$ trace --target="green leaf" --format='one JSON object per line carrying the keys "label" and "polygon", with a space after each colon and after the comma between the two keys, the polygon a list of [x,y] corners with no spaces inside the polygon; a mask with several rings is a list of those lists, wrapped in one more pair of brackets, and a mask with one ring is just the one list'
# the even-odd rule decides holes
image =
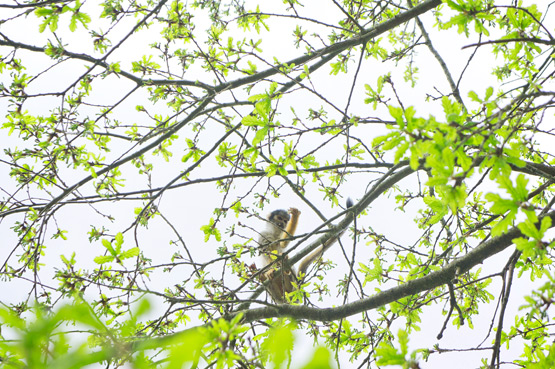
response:
{"label": "green leaf", "polygon": [[475,92],[471,90],[471,91],[468,92],[468,95],[471,99],[472,100],[476,102],[482,102],[482,101]]}
{"label": "green leaf", "polygon": [[255,109],[258,114],[262,117],[268,117],[269,114],[271,110],[271,101],[270,99],[266,97],[255,104]]}
{"label": "green leaf", "polygon": [[287,326],[279,326],[269,329],[267,337],[262,343],[261,346],[262,351],[261,353],[265,363],[272,362],[274,368],[280,368],[283,363],[290,358],[295,338],[292,329]]}
{"label": "green leaf", "polygon": [[258,129],[258,130],[255,135],[255,136],[252,141],[252,145],[255,146],[257,145],[264,140],[267,136],[269,128],[266,125],[265,127]]}
{"label": "green leaf", "polygon": [[448,178],[444,177],[430,177],[426,183],[427,186],[434,187],[442,185],[446,185],[448,182]]}
{"label": "green leaf", "polygon": [[99,256],[94,258],[94,262],[98,264],[104,264],[112,261],[116,258],[115,257],[111,255],[108,255],[104,256]]}
{"label": "green leaf", "polygon": [[316,349],[312,357],[308,363],[302,369],[331,369],[334,367],[330,365],[331,356],[329,350],[324,347],[316,347]]}
{"label": "green leaf", "polygon": [[214,236],[218,242],[221,241],[221,235],[220,231],[216,228],[216,223],[214,219],[215,218],[211,218],[209,224],[207,225],[201,226],[201,230],[204,232],[205,236],[204,241],[208,243],[210,236]]}
{"label": "green leaf", "polygon": [[527,185],[529,180],[525,178],[523,174],[522,173],[517,176],[516,182],[516,186],[514,190],[515,196],[515,200],[523,202],[528,200],[528,191],[526,188]]}
{"label": "green leaf", "polygon": [[390,140],[384,143],[382,147],[384,151],[390,150],[396,147],[402,143],[405,139],[405,138],[397,134],[397,135],[392,136]]}
{"label": "green leaf", "polygon": [[403,111],[401,108],[392,106],[393,105],[389,105],[388,107],[390,115],[394,118],[399,125],[399,126],[402,130],[405,126],[405,123],[403,119]]}
{"label": "green leaf", "polygon": [[401,365],[405,363],[404,355],[398,353],[396,349],[391,345],[385,342],[381,342],[375,351],[377,359],[375,364],[384,366],[391,365]]}
{"label": "green leaf", "polygon": [[48,16],[52,14],[53,13],[53,9],[45,8],[37,8],[34,13],[38,17]]}
{"label": "green leaf", "polygon": [[440,212],[444,211],[446,207],[444,205],[440,200],[435,197],[430,196],[426,196],[423,200],[434,212]]}
{"label": "green leaf", "polygon": [[401,329],[398,332],[398,339],[401,349],[401,353],[402,355],[406,355],[408,352],[408,336],[407,332]]}
{"label": "green leaf", "polygon": [[115,242],[116,250],[121,250],[121,246],[123,245],[123,234],[120,232],[118,232],[115,237]]}
{"label": "green leaf", "polygon": [[536,241],[525,239],[527,238],[516,238],[511,241],[516,245],[517,249],[522,252],[522,258],[527,259],[525,258],[530,258],[535,256],[537,252],[537,243]]}
{"label": "green leaf", "polygon": [[494,90],[491,86],[487,88],[485,97],[485,101],[488,101],[493,94]]}
{"label": "green leaf", "polygon": [[502,217],[500,221],[493,227],[491,231],[491,235],[494,237],[498,236],[505,232],[513,223],[513,222],[516,217],[516,211],[512,211]]}
{"label": "green leaf", "polygon": [[140,251],[138,247],[134,247],[124,252],[120,255],[120,259],[123,260],[133,257],[135,257],[139,255]]}
{"label": "green leaf", "polygon": [[57,29],[58,19],[59,19],[58,15],[52,15],[49,19],[49,28],[51,32],[55,32]]}
{"label": "green leaf", "polygon": [[399,163],[400,160],[403,156],[409,147],[410,145],[410,143],[406,141],[399,145],[399,146],[395,154],[394,161],[395,163]]}
{"label": "green leaf", "polygon": [[485,195],[485,199],[494,203],[490,209],[494,214],[503,214],[508,211],[518,211],[518,205],[515,201],[501,198],[498,194],[492,193],[488,193]]}
{"label": "green leaf", "polygon": [[241,121],[242,124],[246,126],[265,126],[265,122],[256,117],[252,115],[246,115]]}
{"label": "green leaf", "polygon": [[201,355],[202,349],[205,346],[209,343],[210,338],[205,329],[200,328],[198,329],[194,329],[175,334],[170,340],[168,360],[169,361],[167,369],[180,369],[184,367],[183,363],[196,362]]}
{"label": "green leaf", "polygon": [[519,223],[517,227],[518,227],[523,234],[529,237],[537,240],[541,239],[541,235],[539,231],[535,226],[530,220],[527,219],[523,222]]}
{"label": "green leaf", "polygon": [[370,282],[374,280],[378,280],[382,277],[383,269],[381,265],[381,262],[379,258],[374,258],[373,261],[374,268],[371,268],[366,265],[362,263],[359,263],[360,268],[361,269],[359,270],[365,274],[365,279],[363,283],[363,286],[365,286],[367,282]]}
{"label": "green leaf", "polygon": [[74,32],[77,28],[77,20],[75,16],[72,16],[70,21],[69,28],[71,32]]}
{"label": "green leaf", "polygon": [[543,217],[545,218],[542,218],[540,229],[540,231],[542,234],[546,232],[550,227],[551,229],[552,221],[551,217],[547,216]]}
{"label": "green leaf", "polygon": [[109,251],[111,255],[116,256],[117,254],[116,250],[113,247],[110,241],[106,239],[102,239],[102,245]]}

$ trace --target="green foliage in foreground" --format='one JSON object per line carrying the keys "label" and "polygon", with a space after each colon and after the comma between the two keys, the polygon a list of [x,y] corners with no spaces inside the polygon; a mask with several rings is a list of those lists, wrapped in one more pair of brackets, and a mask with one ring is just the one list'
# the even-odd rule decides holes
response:
{"label": "green foliage in foreground", "polygon": [[[81,298],[76,298],[74,303],[60,306],[53,311],[48,311],[42,306],[27,308],[25,320],[8,308],[0,307],[0,324],[3,328],[0,343],[0,360],[3,368],[66,369],[82,368],[92,364],[105,364],[111,362],[133,368],[142,369],[157,367],[168,369],[188,367],[196,367],[201,363],[210,363],[217,368],[232,367],[244,359],[233,349],[237,340],[241,340],[241,334],[248,330],[248,326],[240,323],[242,316],[238,315],[230,321],[219,319],[208,325],[193,328],[164,337],[149,337],[134,334],[141,325],[140,320],[151,310],[147,298],[142,299],[132,317],[113,328],[108,327],[89,305]],[[261,363],[276,368],[287,368],[291,365],[295,339],[296,324],[280,319],[274,321],[272,328],[253,339],[261,342]],[[426,349],[419,349],[409,353],[409,336],[405,330],[399,330],[396,338],[388,342],[381,342],[376,349],[376,363],[381,366],[394,366],[406,369],[418,368],[418,361],[427,357],[431,353]],[[519,360],[518,364],[534,369],[551,369],[555,363],[555,345],[546,345],[548,351],[538,350],[528,357],[533,361]],[[331,353],[324,347],[316,347],[310,355],[303,354],[304,365],[295,367],[305,369],[322,369],[333,368]],[[550,282],[541,289],[555,291],[554,286]],[[536,302],[533,297],[529,297],[530,306],[534,306]],[[530,311],[532,315],[540,312],[534,308]]]}
{"label": "green foliage in foreground", "polygon": [[[444,359],[446,351],[457,360],[473,354],[475,367],[500,369],[503,365],[536,368],[554,367],[555,245],[555,153],[553,121],[555,106],[555,8],[544,1],[446,0],[282,0],[252,2],[237,0],[45,0],[0,3],[0,283],[0,366],[11,368],[238,368],[245,369],[356,367],[371,369],[392,366],[415,369]],[[299,207],[303,219],[286,252],[291,265],[344,230],[343,236],[301,278],[287,305],[276,305],[264,291],[260,276],[280,263],[261,267],[259,237],[266,213],[278,207]],[[463,332],[470,343],[444,343]],[[350,209],[343,208],[347,197],[356,200]],[[515,291],[523,283],[530,291]]]}
{"label": "green foliage in foreground", "polygon": [[[241,314],[230,321],[222,319],[213,321],[210,325],[188,329],[183,332],[164,337],[154,338],[134,335],[142,317],[151,310],[147,299],[142,299],[137,310],[129,320],[123,321],[114,328],[108,327],[99,316],[95,314],[94,309],[81,298],[77,298],[73,304],[62,305],[53,311],[46,311],[42,305],[29,308],[25,314],[25,319],[14,313],[12,309],[0,307],[0,324],[3,328],[0,344],[0,360],[3,368],[66,369],[82,368],[92,364],[105,364],[112,362],[139,369],[144,368],[162,367],[167,369],[182,368],[186,363],[188,367],[196,367],[200,362],[214,364],[216,368],[232,367],[243,358],[234,351],[235,342],[249,327],[240,324]],[[276,321],[273,328],[253,339],[261,342],[262,351],[261,360],[264,365],[271,364],[276,368],[284,368],[291,364],[291,352],[294,346],[295,338],[294,334],[295,324]],[[315,348],[311,356],[306,356],[302,369],[319,369],[332,368],[330,354],[326,348]]]}

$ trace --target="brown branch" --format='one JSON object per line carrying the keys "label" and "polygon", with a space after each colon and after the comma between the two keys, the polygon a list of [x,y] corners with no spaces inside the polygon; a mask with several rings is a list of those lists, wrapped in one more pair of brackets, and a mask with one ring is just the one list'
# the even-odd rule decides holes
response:
{"label": "brown branch", "polygon": [[[511,288],[512,287],[513,275],[516,264],[521,254],[517,249],[511,256],[503,271],[503,281],[501,303],[501,309],[499,317],[495,340],[493,347],[492,360],[491,358],[490,368],[499,368],[500,362],[500,350],[502,334],[503,322]],[[497,367],[495,364],[497,361]]]}
{"label": "brown branch", "polygon": [[[171,85],[197,87],[202,88],[207,91],[212,91],[213,87],[199,81],[179,80],[155,79],[143,79],[130,73],[122,70],[118,72],[113,72],[116,74],[127,78],[139,85]],[[109,71],[110,64],[102,59],[95,58],[87,54],[73,52],[63,49],[60,54],[67,57],[88,62],[102,67]],[[0,46],[4,46],[27,50],[41,53],[45,52],[46,48],[38,46],[26,44],[12,40],[0,33],[4,40],[0,40]]]}
{"label": "brown branch", "polygon": [[[373,296],[350,303],[342,306],[329,308],[314,308],[306,306],[282,305],[244,310],[225,317],[229,319],[240,313],[244,314],[242,321],[246,323],[262,319],[287,316],[296,319],[304,319],[324,322],[342,319],[359,313],[377,308],[396,301],[402,298],[434,289],[448,283],[458,275],[462,274],[494,255],[504,250],[513,244],[512,239],[524,236],[517,227],[513,227],[504,234],[482,243],[466,255],[454,260],[439,271],[433,272],[423,277],[408,281],[400,285],[381,292]],[[555,210],[545,215],[552,218],[552,222],[555,226]]]}
{"label": "brown branch", "polygon": [[[314,59],[330,54],[338,53],[358,45],[363,44],[371,39],[376,37],[440,5],[442,0],[428,0],[411,9],[400,14],[391,19],[380,24],[351,38],[317,50],[310,54],[292,59],[284,63],[288,65],[292,64],[296,66],[302,65]],[[264,78],[267,78],[280,72],[277,65],[264,71],[239,79],[221,84],[215,88],[216,92],[234,88],[259,81]]]}
{"label": "brown branch", "polygon": [[[460,95],[458,85],[454,81],[445,61],[438,52],[433,45],[428,33],[423,24],[417,16],[415,19],[417,25],[421,32],[421,33],[425,40],[425,44],[436,59],[440,65],[444,74],[445,75],[451,89],[453,95],[457,101],[462,107],[466,109],[463,101]],[[412,1],[410,0],[408,2],[410,7],[412,8]]]}
{"label": "brown branch", "polygon": [[[338,307],[328,308],[318,308],[296,305],[274,305],[262,308],[246,309],[224,316],[224,318],[230,320],[239,314],[243,314],[243,324],[263,319],[287,316],[296,319],[301,319],[325,322],[342,319],[366,311],[375,309],[403,298],[436,288],[451,282],[458,275],[463,274],[490,257],[501,252],[513,244],[512,240],[523,235],[517,227],[513,227],[502,235],[481,244],[464,256],[456,259],[440,270],[429,274],[423,277],[408,281],[400,285],[381,292],[373,296],[355,301]],[[157,347],[165,342],[174,340],[176,336],[212,323],[208,322],[203,325],[194,327],[161,337],[151,338],[147,340],[137,340],[133,344],[135,350],[143,349],[147,346]],[[552,224],[555,224],[555,210],[547,214],[552,220]],[[539,222],[544,218],[540,217]],[[482,349],[492,349],[488,347]]]}
{"label": "brown branch", "polygon": [[45,1],[39,2],[12,5],[6,4],[0,4],[0,8],[20,9],[24,8],[33,7],[41,7],[47,5],[51,5],[59,3],[68,3],[76,1],[74,0],[49,0]]}
{"label": "brown branch", "polygon": [[548,45],[555,45],[555,41],[543,40],[544,39],[534,38],[507,38],[509,39],[492,40],[476,43],[467,45],[462,47],[462,49],[464,49],[472,47],[477,47],[490,44],[495,44],[513,42],[530,42]]}

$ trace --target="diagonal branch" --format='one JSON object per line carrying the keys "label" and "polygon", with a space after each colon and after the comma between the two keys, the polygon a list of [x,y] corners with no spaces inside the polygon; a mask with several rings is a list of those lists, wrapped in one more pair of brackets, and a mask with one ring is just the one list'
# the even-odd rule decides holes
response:
{"label": "diagonal branch", "polygon": [[[342,306],[329,308],[314,308],[306,306],[282,305],[244,310],[225,317],[229,320],[239,313],[243,313],[243,322],[247,323],[262,319],[287,316],[296,319],[305,319],[325,322],[341,319],[391,303],[405,297],[434,289],[447,283],[457,276],[468,271],[490,257],[499,253],[513,244],[512,239],[524,236],[516,226],[502,235],[491,239],[481,244],[464,256],[458,258],[440,270],[429,274],[423,277],[408,281],[400,285],[381,292],[373,296],[350,303]],[[545,215],[552,218],[552,222],[555,226],[555,210]]]}
{"label": "diagonal branch", "polygon": [[[362,312],[374,309],[396,301],[402,298],[433,289],[448,283],[457,276],[468,271],[488,258],[501,252],[513,244],[512,240],[523,235],[517,227],[513,227],[502,235],[482,243],[466,255],[456,259],[440,270],[389,289],[367,298],[361,299],[338,307],[326,308],[315,308],[306,306],[281,304],[261,308],[249,309],[247,305],[245,309],[224,316],[226,320],[231,320],[239,314],[243,314],[242,324],[259,320],[286,316],[296,319],[304,319],[324,322],[342,319]],[[144,346],[165,344],[163,342],[170,342],[180,335],[212,324],[209,320],[205,324],[167,335],[146,340],[142,338],[132,343],[135,350],[144,348]],[[551,223],[555,225],[555,210],[544,215],[553,219]],[[539,223],[544,218],[540,216]]]}
{"label": "diagonal branch", "polygon": [[200,103],[198,107],[194,110],[185,118],[183,120],[172,127],[164,134],[154,141],[133,153],[103,168],[97,172],[95,176],[89,175],[73,185],[69,187],[61,194],[48,203],[41,211],[41,214],[44,214],[54,206],[75,190],[97,177],[132,160],[133,159],[138,157],[147,152],[169,138],[189,122],[198,116],[202,111],[212,100],[214,96],[208,96]]}
{"label": "diagonal branch", "polygon": [[[302,65],[314,59],[325,56],[329,54],[335,54],[356,46],[363,44],[376,37],[440,5],[442,0],[428,0],[406,11],[351,38],[317,50],[310,54],[301,56],[290,60],[284,63],[288,65]],[[216,92],[234,88],[256,82],[262,79],[267,78],[280,72],[277,66],[255,74],[232,81],[221,84],[215,88]]]}

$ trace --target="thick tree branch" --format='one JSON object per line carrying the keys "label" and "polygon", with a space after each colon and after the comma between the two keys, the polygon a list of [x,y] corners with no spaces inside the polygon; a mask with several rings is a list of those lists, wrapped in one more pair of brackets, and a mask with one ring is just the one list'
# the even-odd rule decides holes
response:
{"label": "thick tree branch", "polygon": [[[141,190],[131,191],[125,192],[121,192],[111,197],[103,197],[99,195],[83,196],[65,201],[64,203],[75,204],[95,202],[114,201],[118,199],[122,199],[133,196],[157,192],[165,187],[157,187]],[[169,186],[167,189],[173,189],[198,184],[222,181],[229,179],[247,178],[262,177],[267,175],[266,171],[261,170],[255,172],[237,173],[207,178],[189,179],[187,181]],[[315,173],[344,168],[362,169],[385,168],[392,168],[395,164],[387,163],[350,163],[346,164],[328,165],[304,169],[303,172],[311,173]],[[0,219],[13,214],[28,211],[31,206],[38,211],[42,210],[47,203],[42,204],[38,203],[26,204],[19,203],[19,207],[0,212]],[[296,170],[286,170],[289,175],[295,175],[299,172]],[[143,196],[141,200],[145,199]]]}
{"label": "thick tree branch", "polygon": [[[405,297],[434,289],[449,282],[458,275],[465,273],[475,266],[512,245],[512,239],[524,236],[516,226],[505,233],[481,244],[464,256],[457,258],[440,270],[420,278],[408,281],[398,286],[386,290],[368,298],[358,300],[342,306],[330,308],[314,308],[306,306],[284,305],[277,305],[269,307],[250,309],[237,312],[226,318],[232,319],[238,313],[244,314],[243,321],[246,323],[262,319],[287,316],[296,319],[305,319],[325,322],[341,319],[391,303]],[[546,216],[550,217],[555,226],[555,211],[551,211]]]}
{"label": "thick tree branch", "polygon": [[499,44],[513,42],[521,43],[524,42],[529,42],[547,45],[554,45],[555,41],[551,40],[545,40],[537,38],[509,38],[505,39],[495,40],[490,40],[477,43],[470,44],[462,47],[463,49],[482,46],[490,44]]}
{"label": "thick tree branch", "polygon": [[[373,186],[361,200],[350,208],[329,219],[311,232],[302,237],[296,244],[288,249],[283,255],[284,257],[288,255],[309,238],[315,234],[321,229],[340,217],[345,213],[345,218],[336,226],[330,231],[326,233],[310,244],[293,256],[289,258],[288,265],[291,266],[298,262],[310,253],[319,247],[325,244],[338,235],[349,226],[352,221],[378,197],[408,175],[414,172],[411,168],[407,166],[408,162],[403,161],[392,168]],[[242,310],[247,309],[251,302],[250,301],[254,299],[264,291],[263,286],[254,291],[248,302],[246,302],[238,306],[238,310]],[[275,265],[271,264],[265,268],[258,271],[254,277]],[[235,290],[240,290],[248,282],[245,282]],[[396,172],[394,171],[403,166],[406,167]]]}
{"label": "thick tree branch", "polygon": [[[329,54],[336,54],[348,49],[362,44],[424,13],[442,4],[442,0],[429,0],[420,4],[409,10],[402,13],[391,19],[379,24],[372,28],[344,41],[338,42],[326,47],[317,50],[310,54],[301,56],[290,60],[284,63],[288,65],[302,65],[314,59],[325,56]],[[231,89],[262,80],[280,72],[277,66],[255,74],[229,82],[221,84],[214,89],[218,92],[224,90]]]}
{"label": "thick tree branch", "polygon": [[[317,231],[344,214],[345,217],[332,231],[328,232],[307,246],[289,259],[292,266],[317,248],[326,243],[331,239],[335,237],[352,223],[355,218],[375,200],[398,182],[415,171],[406,165],[409,164],[405,161],[395,166],[374,185],[371,190],[367,192],[363,198],[349,209],[337,215],[321,225],[310,234],[301,240],[295,245],[289,249],[287,253],[293,250],[300,244]],[[404,168],[396,172],[394,171],[403,166]]]}
{"label": "thick tree branch", "polygon": [[[327,62],[330,58],[325,56],[333,55],[332,57],[345,50],[364,43],[373,38],[396,27],[401,24],[410,20],[440,5],[442,0],[429,0],[418,5],[411,9],[400,14],[395,17],[357,35],[344,41],[335,43],[329,46],[317,50],[310,54],[301,56],[290,60],[283,64],[299,66],[317,58],[324,56]],[[280,73],[280,69],[276,66],[261,72],[218,85],[211,90],[215,92],[220,92],[263,80],[273,75]],[[108,68],[108,64],[104,62],[106,55],[101,59],[97,59],[84,54],[69,53],[64,50],[64,54],[79,59],[88,61],[96,65],[100,65],[105,68]],[[200,82],[163,80],[154,80],[150,83],[158,85],[173,84],[192,85],[208,89],[209,86]],[[44,48],[40,47],[27,45],[6,39],[7,40],[0,40],[0,45],[23,48],[33,51],[44,52]],[[129,73],[121,72],[122,75],[133,80],[137,83],[145,83],[143,80]]]}

